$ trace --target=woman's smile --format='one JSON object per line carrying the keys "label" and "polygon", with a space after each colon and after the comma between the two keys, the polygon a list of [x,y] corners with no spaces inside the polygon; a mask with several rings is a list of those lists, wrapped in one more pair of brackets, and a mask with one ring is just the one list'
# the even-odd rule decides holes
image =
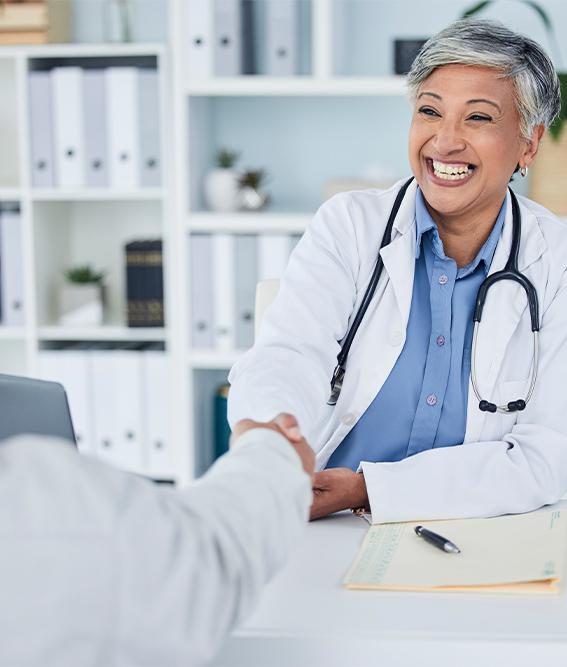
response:
{"label": "woman's smile", "polygon": [[430,157],[425,157],[426,171],[432,183],[441,187],[459,187],[467,184],[473,178],[476,168],[474,164],[463,162],[447,162]]}

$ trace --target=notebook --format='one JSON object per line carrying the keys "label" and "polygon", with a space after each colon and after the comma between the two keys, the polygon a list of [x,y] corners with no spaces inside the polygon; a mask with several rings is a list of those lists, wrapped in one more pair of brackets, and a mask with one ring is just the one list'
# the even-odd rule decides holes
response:
{"label": "notebook", "polygon": [[[406,591],[461,591],[515,593],[556,593],[561,592],[567,542],[567,514],[566,510],[552,509],[517,515],[510,515],[493,518],[381,524],[371,526],[343,583],[346,588]],[[455,543],[461,550],[460,554],[445,553],[416,535],[415,525],[422,525]]]}

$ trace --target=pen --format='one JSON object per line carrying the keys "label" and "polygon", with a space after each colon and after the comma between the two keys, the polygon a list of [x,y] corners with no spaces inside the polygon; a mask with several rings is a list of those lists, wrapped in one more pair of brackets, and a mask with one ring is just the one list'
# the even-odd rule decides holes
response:
{"label": "pen", "polygon": [[446,538],[419,525],[415,527],[415,533],[426,541],[439,549],[448,553],[459,553],[461,552],[458,546]]}

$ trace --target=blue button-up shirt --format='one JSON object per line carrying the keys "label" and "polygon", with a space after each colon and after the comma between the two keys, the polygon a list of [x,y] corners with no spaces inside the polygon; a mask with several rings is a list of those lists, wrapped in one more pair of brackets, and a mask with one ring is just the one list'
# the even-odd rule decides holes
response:
{"label": "blue button-up shirt", "polygon": [[356,471],[361,461],[392,462],[431,448],[457,445],[463,442],[465,433],[473,324],[472,317],[478,289],[488,273],[504,222],[506,201],[502,206],[492,231],[476,257],[470,264],[459,269],[455,261],[445,255],[437,227],[426,207],[422,194],[418,189],[416,199],[416,259],[413,292],[405,345],[391,373],[370,406],[330,458],[327,467],[348,467]]}

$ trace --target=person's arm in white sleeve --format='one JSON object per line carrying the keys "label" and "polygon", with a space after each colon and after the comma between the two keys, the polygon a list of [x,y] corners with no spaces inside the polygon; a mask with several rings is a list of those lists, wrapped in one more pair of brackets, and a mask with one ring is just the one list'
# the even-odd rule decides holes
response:
{"label": "person's arm in white sleeve", "polygon": [[296,415],[302,432],[310,440],[314,429],[324,415],[340,341],[347,332],[349,318],[355,302],[359,265],[359,256],[348,195],[337,195],[322,205],[293,252],[287,269],[281,281],[278,295],[265,313],[259,336],[253,348],[236,363],[229,375],[231,386],[228,403],[228,416],[231,425],[243,417],[267,422],[281,411]]}
{"label": "person's arm in white sleeve", "polygon": [[[289,556],[307,519],[312,497],[310,476],[305,473],[298,453],[281,434],[266,428],[255,428],[242,435],[231,452],[217,462],[205,476],[185,491],[137,494],[124,499],[118,525],[120,569],[117,582],[120,604],[117,654],[120,659],[120,646],[124,647],[123,660],[138,665],[195,665],[204,663],[216,653],[230,630],[250,611],[262,588]],[[313,455],[309,449],[310,465],[313,470]]]}
{"label": "person's arm in white sleeve", "polygon": [[428,450],[394,463],[361,463],[374,522],[425,519],[492,516],[529,511],[557,501],[567,490],[567,392],[564,387],[567,374],[567,277],[563,276],[562,284],[542,318],[538,375],[534,393],[525,410],[519,413],[517,423],[501,441],[473,442],[457,446]]}

